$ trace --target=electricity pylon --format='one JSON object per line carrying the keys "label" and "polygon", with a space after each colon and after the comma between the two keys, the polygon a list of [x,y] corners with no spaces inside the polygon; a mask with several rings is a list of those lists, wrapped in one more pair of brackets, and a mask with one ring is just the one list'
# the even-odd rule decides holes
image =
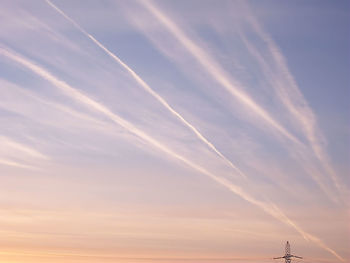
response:
{"label": "electricity pylon", "polygon": [[290,245],[288,240],[285,247],[285,255],[282,257],[277,257],[273,259],[280,259],[284,258],[285,259],[285,263],[291,263],[291,259],[294,258],[292,257],[302,259],[302,257],[296,256],[291,254]]}

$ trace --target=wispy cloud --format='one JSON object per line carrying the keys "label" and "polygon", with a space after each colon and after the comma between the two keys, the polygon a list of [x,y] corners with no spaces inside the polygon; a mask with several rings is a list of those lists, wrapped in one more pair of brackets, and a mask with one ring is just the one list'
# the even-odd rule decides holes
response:
{"label": "wispy cloud", "polygon": [[94,42],[101,49],[118,63],[126,70],[127,70],[138,84],[147,92],[152,96],[168,110],[172,114],[182,122],[186,126],[204,143],[218,155],[231,167],[241,176],[245,177],[246,179],[246,175],[235,165],[216,148],[194,125],[189,122],[177,111],[161,96],[150,87],[139,75],[117,56],[109,50],[93,36],[85,31],[84,29],[71,18],[68,16],[60,9],[48,0],[45,1],[68,20],[81,32]]}
{"label": "wispy cloud", "polygon": [[[335,186],[342,194],[345,190],[330,163],[330,161],[324,148],[324,138],[318,126],[316,118],[312,110],[300,90],[297,83],[294,78],[287,65],[287,62],[278,46],[265,30],[262,27],[246,6],[247,14],[245,17],[255,32],[265,43],[269,52],[270,57],[273,63],[273,67],[266,61],[264,57],[254,45],[241,33],[242,38],[248,50],[259,64],[270,84],[275,90],[279,98],[292,117],[297,121],[305,135],[315,155],[327,173],[331,178]],[[318,184],[322,184],[320,180]]]}
{"label": "wispy cloud", "polygon": [[288,217],[274,204],[270,202],[264,202],[255,198],[240,187],[225,179],[208,171],[203,167],[182,156],[141,130],[125,119],[114,113],[104,105],[92,99],[82,92],[72,87],[61,79],[59,79],[47,70],[35,63],[14,52],[7,48],[0,47],[0,54],[14,61],[52,84],[56,87],[68,97],[95,111],[102,113],[111,120],[142,140],[151,146],[166,154],[170,157],[178,160],[187,166],[200,173],[205,175],[243,199],[261,209],[271,216],[283,223],[293,228],[307,240],[309,240],[328,251],[337,257],[338,259],[342,260],[344,259],[332,249],[325,245],[321,240],[305,231]]}
{"label": "wispy cloud", "polygon": [[34,149],[19,143],[12,140],[12,139],[2,136],[0,136],[0,142],[3,147],[6,147],[14,149],[20,152],[28,155],[32,157],[41,159],[46,160],[50,159],[49,158],[49,157],[41,153]]}
{"label": "wispy cloud", "polygon": [[[143,7],[159,21],[161,26],[179,43],[184,47],[186,53],[194,58],[199,64],[204,75],[209,76],[244,105],[247,112],[243,115],[246,117],[252,114],[256,116],[271,128],[276,131],[285,138],[284,142],[286,150],[293,156],[297,156],[299,163],[304,167],[307,174],[317,183],[319,187],[326,195],[329,199],[337,203],[339,199],[337,195],[332,188],[326,181],[319,170],[310,160],[310,153],[309,146],[301,142],[299,138],[291,130],[286,128],[247,93],[245,92],[242,84],[237,80],[232,78],[222,67],[217,60],[208,53],[195,39],[190,36],[173,21],[151,1],[140,1]],[[159,35],[154,36],[146,30],[144,24],[141,20],[139,27],[145,31],[145,35],[151,39],[162,51],[168,48],[167,43],[164,48],[158,43],[163,41]],[[255,122],[254,125],[259,127],[259,123]],[[180,56],[187,56],[187,54],[181,54]]]}
{"label": "wispy cloud", "polygon": [[6,159],[2,158],[0,160],[0,164],[7,165],[5,166],[10,166],[22,168],[29,169],[37,170],[38,168],[33,166],[21,163]]}
{"label": "wispy cloud", "polygon": [[6,136],[0,135],[0,143],[1,147],[0,152],[0,164],[16,167],[28,169],[39,169],[35,165],[29,164],[37,160],[46,161],[50,159],[48,156],[27,145],[18,142]]}
{"label": "wispy cloud", "polygon": [[[110,123],[107,122],[85,113],[74,109],[68,105],[65,105],[40,96],[34,92],[28,89],[22,88],[15,84],[4,79],[0,78],[0,82],[1,86],[0,89],[5,99],[0,102],[0,107],[11,112],[22,115],[26,117],[47,125],[63,127],[62,120],[59,123],[57,120],[49,118],[50,117],[57,112],[61,113],[70,117],[74,121],[73,123],[77,125],[83,126],[87,123],[92,128],[107,132],[111,132],[113,129]],[[48,118],[43,113],[39,114],[45,107]],[[65,122],[65,126],[67,126],[69,122]]]}
{"label": "wispy cloud", "polygon": [[140,1],[141,4],[160,21],[165,28],[171,32],[178,41],[180,43],[188,50],[189,54],[195,57],[205,71],[233,96],[244,105],[273,127],[287,138],[296,143],[301,144],[301,142],[285,128],[280,124],[264,109],[259,105],[247,94],[242,89],[242,85],[237,81],[233,82],[215,59],[208,54],[198,45],[168,17],[153,3],[150,1]]}

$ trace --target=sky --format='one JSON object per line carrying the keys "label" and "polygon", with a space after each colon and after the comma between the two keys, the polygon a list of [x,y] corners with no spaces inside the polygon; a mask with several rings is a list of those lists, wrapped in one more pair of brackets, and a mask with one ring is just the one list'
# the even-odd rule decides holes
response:
{"label": "sky", "polygon": [[304,257],[293,262],[350,262],[349,188],[350,160],[350,30],[350,1],[302,1],[252,0],[248,1],[204,0],[174,1],[167,0],[93,1],[73,0],[0,0],[0,263],[39,262],[93,263],[97,262],[154,263],[282,262],[272,257],[283,256],[286,241],[290,241],[292,254]]}

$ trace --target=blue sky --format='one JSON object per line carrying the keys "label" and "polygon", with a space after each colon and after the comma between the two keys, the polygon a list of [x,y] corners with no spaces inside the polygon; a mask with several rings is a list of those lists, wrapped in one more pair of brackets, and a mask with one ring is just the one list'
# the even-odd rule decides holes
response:
{"label": "blue sky", "polygon": [[103,261],[141,262],[271,262],[271,258],[282,253],[285,241],[290,240],[294,253],[305,257],[304,261],[337,262],[349,260],[349,151],[349,73],[350,63],[349,2],[343,1],[108,1],[2,1],[0,37],[0,119],[0,174],[1,244],[0,259],[5,262],[63,262],[99,262]]}

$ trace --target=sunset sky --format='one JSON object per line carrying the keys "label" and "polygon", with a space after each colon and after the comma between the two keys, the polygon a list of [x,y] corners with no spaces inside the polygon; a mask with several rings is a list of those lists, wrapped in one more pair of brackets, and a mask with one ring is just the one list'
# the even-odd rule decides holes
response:
{"label": "sunset sky", "polygon": [[110,262],[133,263],[159,263],[284,262],[271,259],[283,255],[285,243],[289,240],[293,254],[304,257],[293,262],[350,262],[350,209],[349,196],[350,179],[350,1],[206,0],[117,0],[32,0],[0,0],[0,263],[91,263]]}

